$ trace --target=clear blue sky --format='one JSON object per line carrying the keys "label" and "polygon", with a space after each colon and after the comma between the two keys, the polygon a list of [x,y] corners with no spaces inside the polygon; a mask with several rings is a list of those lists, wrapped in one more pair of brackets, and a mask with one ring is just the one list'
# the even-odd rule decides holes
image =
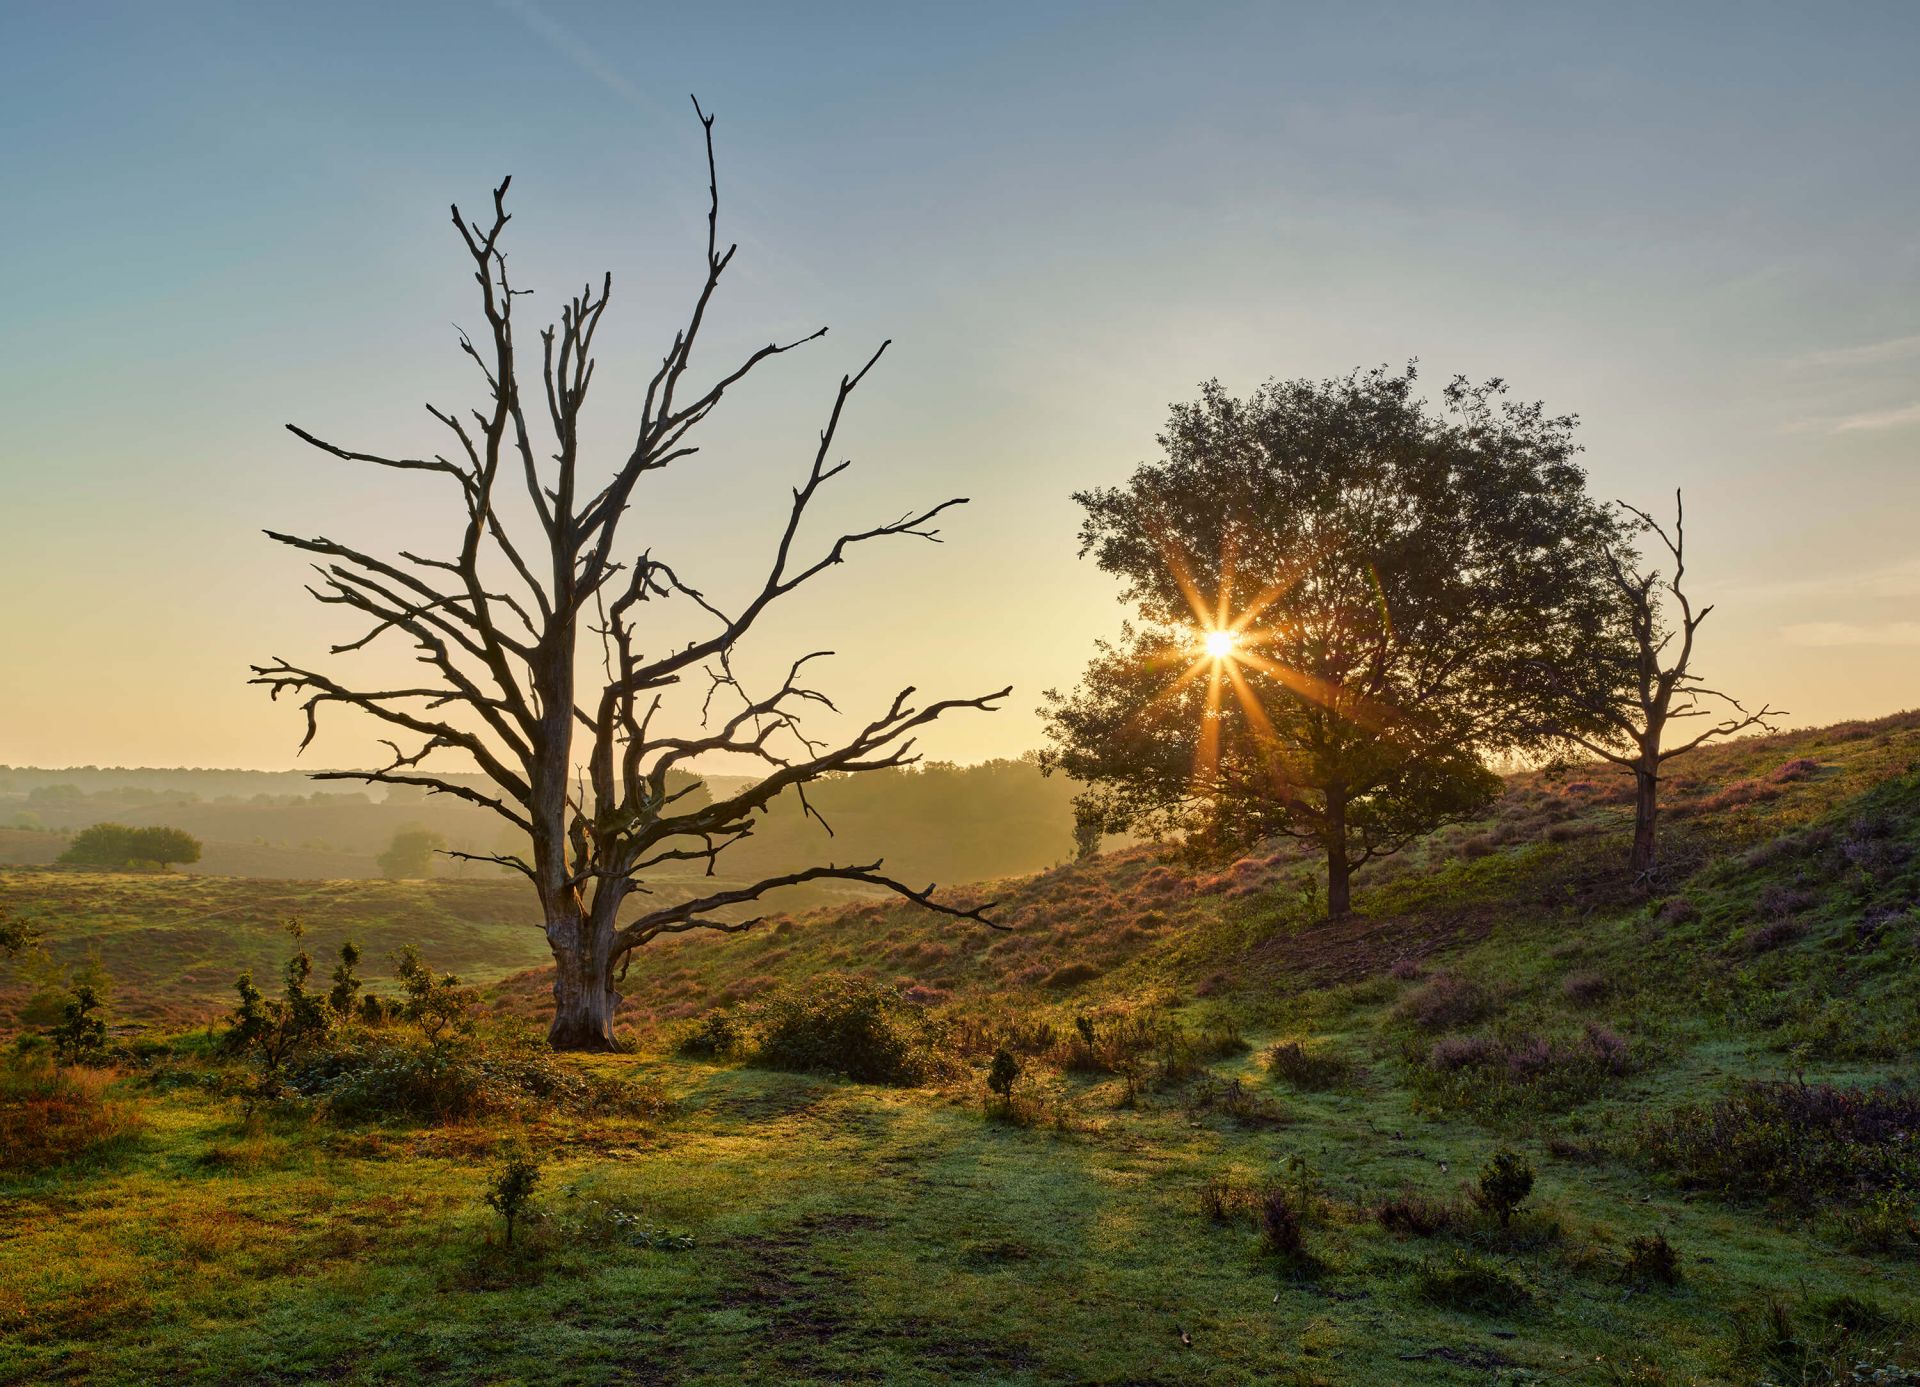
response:
{"label": "clear blue sky", "polygon": [[[930,749],[965,760],[1032,746],[1039,690],[1071,679],[1120,614],[1104,580],[1074,559],[1072,488],[1114,480],[1150,451],[1167,406],[1213,375],[1232,387],[1418,357],[1428,377],[1505,375],[1519,393],[1582,415],[1596,489],[1657,508],[1677,482],[1688,488],[1699,592],[1720,602],[1702,658],[1717,682],[1819,721],[1920,703],[1920,5],[628,6],[506,0],[458,5],[0,4],[0,244],[9,278],[0,339],[0,762],[288,765],[296,718],[242,685],[249,658],[308,655],[343,631],[300,594],[298,565],[258,535],[267,524],[380,542],[440,533],[430,495],[308,456],[279,426],[292,419],[355,447],[434,447],[421,402],[471,399],[451,325],[477,321],[445,209],[514,174],[513,266],[539,317],[588,276],[616,272],[596,402],[609,441],[630,427],[620,384],[643,374],[697,283],[703,176],[689,91],[717,112],[726,231],[743,245],[710,356],[830,322],[828,341],[741,397],[706,456],[660,488],[639,518],[650,539],[719,591],[780,513],[834,378],[884,336],[896,339],[843,440],[856,465],[838,517],[862,522],[953,493],[973,496],[941,547],[905,546],[843,570],[765,646],[769,659],[828,643],[841,652],[833,687],[862,712],[908,681],[939,693],[1018,685],[1012,711],[937,734]],[[312,756],[346,762],[365,745],[345,730]]]}

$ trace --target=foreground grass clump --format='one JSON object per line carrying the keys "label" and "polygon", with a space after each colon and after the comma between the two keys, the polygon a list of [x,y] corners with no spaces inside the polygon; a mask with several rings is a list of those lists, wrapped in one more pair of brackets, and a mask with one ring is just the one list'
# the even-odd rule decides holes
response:
{"label": "foreground grass clump", "polygon": [[1778,1201],[1804,1206],[1826,1201],[1856,1202],[1875,1195],[1920,1190],[1920,1091],[1900,1082],[1855,1088],[1799,1082],[1746,1082],[1715,1103],[1684,1106],[1640,1124],[1634,1143],[1645,1161],[1672,1173],[1684,1186],[1705,1189],[1731,1201]]}
{"label": "foreground grass clump", "polygon": [[139,1123],[132,1105],[108,1095],[118,1075],[108,1068],[58,1066],[44,1055],[30,1051],[13,1053],[0,1068],[0,1170],[11,1172],[34,1171],[100,1151],[138,1130]]}

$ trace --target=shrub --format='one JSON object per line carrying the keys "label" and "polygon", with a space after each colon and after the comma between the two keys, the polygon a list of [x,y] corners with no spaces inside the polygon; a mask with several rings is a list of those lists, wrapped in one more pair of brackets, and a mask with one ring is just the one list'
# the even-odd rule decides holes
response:
{"label": "shrub", "polygon": [[1266,1059],[1269,1070],[1278,1078],[1303,1091],[1323,1091],[1342,1087],[1352,1080],[1354,1066],[1346,1057],[1321,1050],[1310,1050],[1296,1041],[1279,1042],[1269,1049]]}
{"label": "shrub", "polygon": [[1699,918],[1699,910],[1692,900],[1682,894],[1668,898],[1659,906],[1655,917],[1659,922],[1672,925],[1689,923]]}
{"label": "shrub", "polygon": [[479,997],[473,988],[462,986],[458,977],[452,973],[436,975],[424,962],[415,946],[405,945],[393,955],[402,995],[399,1011],[403,1018],[417,1026],[430,1043],[437,1044],[454,1034],[470,1030],[473,1023],[473,1010]]}
{"label": "shrub", "polygon": [[1048,974],[1043,980],[1042,985],[1049,990],[1066,990],[1079,986],[1100,976],[1100,970],[1095,966],[1082,962],[1065,965]]}
{"label": "shrub", "polygon": [[562,1064],[542,1043],[528,1036],[509,1034],[432,1043],[409,1035],[361,1034],[332,1038],[299,1054],[286,1070],[285,1081],[294,1094],[321,1102],[328,1117],[345,1121],[401,1119],[440,1122],[549,1109],[585,1115],[615,1114],[649,1118],[663,1117],[671,1107],[660,1085],[631,1083],[593,1075]]}
{"label": "shrub", "polygon": [[201,844],[182,830],[158,826],[136,828],[114,823],[100,823],[80,831],[57,860],[59,864],[129,869],[164,869],[168,864],[197,862],[201,854]]}
{"label": "shrub", "polygon": [[1570,1042],[1524,1032],[1443,1037],[1432,1044],[1411,1075],[1414,1085],[1433,1101],[1470,1108],[1488,1117],[1518,1110],[1561,1111],[1594,1097],[1601,1081],[1629,1073],[1635,1065],[1628,1040],[1605,1028],[1590,1023],[1579,1038]]}
{"label": "shrub", "polygon": [[1002,1110],[1010,1108],[1014,1086],[1020,1075],[1020,1066],[1011,1053],[1003,1047],[996,1051],[986,1077],[986,1085],[990,1094],[997,1097]]}
{"label": "shrub", "polygon": [[96,988],[90,983],[82,981],[74,984],[61,1006],[60,1020],[47,1032],[56,1056],[64,1064],[80,1064],[98,1059],[105,1052],[107,1035],[106,1023],[101,1013],[103,1002]]}
{"label": "shrub", "polygon": [[705,1013],[677,1038],[674,1045],[675,1052],[687,1057],[732,1058],[744,1051],[748,1041],[747,1030],[738,1014],[731,1010],[716,1009]]}
{"label": "shrub", "polygon": [[1662,1233],[1635,1236],[1627,1242],[1623,1271],[1624,1279],[1635,1284],[1657,1283],[1674,1286],[1680,1279],[1678,1253]]}
{"label": "shrub", "polygon": [[1577,1006],[1589,1006],[1603,1000],[1610,991],[1610,983],[1604,974],[1593,971],[1583,971],[1569,974],[1563,980],[1561,987],[1562,996]]}
{"label": "shrub", "polygon": [[1376,1220],[1389,1232],[1423,1238],[1432,1236],[1457,1224],[1460,1218],[1458,1205],[1405,1191],[1381,1201],[1375,1210]]}
{"label": "shrub", "polygon": [[1424,1029],[1435,1030],[1451,1028],[1480,1019],[1491,1009],[1492,999],[1479,984],[1450,973],[1441,972],[1434,975],[1403,999],[1398,1008],[1400,1013]]}
{"label": "shrub", "polygon": [[1396,981],[1408,982],[1417,980],[1425,975],[1425,966],[1420,960],[1404,956],[1394,960],[1389,969],[1389,976]]}
{"label": "shrub", "polygon": [[1219,1112],[1240,1126],[1250,1128],[1269,1128],[1283,1125],[1288,1119],[1284,1109],[1271,1100],[1263,1097],[1244,1085],[1239,1079],[1221,1080],[1208,1077],[1187,1100],[1186,1109],[1191,1116]]}
{"label": "shrub", "polygon": [[1274,1187],[1265,1192],[1261,1200],[1260,1217],[1263,1244],[1267,1250],[1285,1257],[1297,1257],[1303,1252],[1303,1238],[1300,1216],[1286,1190],[1280,1187]]}
{"label": "shrub", "polygon": [[1503,1149],[1496,1152],[1480,1173],[1471,1197],[1475,1205],[1496,1218],[1503,1229],[1509,1227],[1512,1217],[1530,1196],[1535,1182],[1534,1169],[1524,1157],[1512,1149]]}
{"label": "shrub", "polygon": [[1800,921],[1790,918],[1777,918],[1749,930],[1743,941],[1743,947],[1747,953],[1755,955],[1770,952],[1798,940],[1806,933],[1806,928]]}
{"label": "shrub", "polygon": [[516,1138],[505,1145],[489,1180],[483,1200],[501,1216],[505,1226],[505,1241],[511,1247],[516,1225],[530,1210],[541,1173],[539,1160],[521,1139]]}
{"label": "shrub", "polygon": [[1634,1145],[1645,1162],[1671,1173],[1686,1187],[1707,1189],[1730,1201],[1777,1200],[1807,1206],[1826,1200],[1857,1204],[1878,1193],[1920,1189],[1920,1092],[1898,1083],[1852,1088],[1799,1082],[1759,1081],[1742,1083],[1715,1104],[1681,1106],[1667,1116],[1645,1119],[1634,1133]]}
{"label": "shrub", "polygon": [[1518,1311],[1530,1304],[1532,1296],[1525,1286],[1493,1262],[1456,1250],[1447,1261],[1424,1263],[1418,1275],[1416,1289],[1421,1298],[1444,1309],[1487,1314]]}
{"label": "shrub", "polygon": [[777,988],[758,1003],[760,1030],[754,1062],[775,1069],[827,1072],[866,1082],[909,1085],[924,1082],[945,1067],[936,1047],[940,1035],[933,1020],[890,988],[848,975],[824,974],[803,984]]}
{"label": "shrub", "polygon": [[101,1149],[138,1129],[137,1117],[128,1105],[106,1097],[113,1076],[110,1071],[76,1067],[58,1068],[37,1054],[16,1052],[0,1069],[0,1171],[26,1172],[58,1164]]}

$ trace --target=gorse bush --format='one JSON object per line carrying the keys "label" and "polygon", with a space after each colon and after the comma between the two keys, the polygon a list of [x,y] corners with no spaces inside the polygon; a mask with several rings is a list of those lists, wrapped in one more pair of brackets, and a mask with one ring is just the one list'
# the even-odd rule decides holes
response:
{"label": "gorse bush", "polygon": [[1686,1187],[1707,1189],[1730,1201],[1778,1200],[1804,1206],[1824,1201],[1857,1202],[1879,1193],[1920,1190],[1920,1090],[1899,1083],[1857,1088],[1777,1081],[1743,1083],[1716,1103],[1682,1106],[1668,1115],[1644,1120],[1634,1134],[1634,1145],[1645,1162],[1672,1173]]}
{"label": "gorse bush", "polygon": [[1631,1237],[1626,1245],[1622,1274],[1625,1280],[1636,1285],[1651,1283],[1674,1285],[1680,1281],[1679,1255],[1662,1232]]}
{"label": "gorse bush", "polygon": [[801,984],[779,987],[751,1004],[757,1037],[752,1053],[754,1062],[770,1068],[832,1073],[867,1082],[909,1085],[923,1083],[948,1067],[940,1048],[941,1028],[925,1011],[906,1001],[896,989],[848,975],[824,974]]}
{"label": "gorse bush", "polygon": [[46,1034],[58,1059],[65,1064],[80,1064],[99,1059],[106,1050],[107,1028],[102,1014],[103,1001],[93,984],[82,981],[74,984],[62,1004],[60,1019]]}
{"label": "gorse bush", "polygon": [[328,1116],[345,1121],[375,1121],[393,1118],[438,1122],[541,1111],[662,1119],[671,1109],[660,1084],[623,1081],[583,1072],[562,1062],[538,1039],[515,1031],[432,1042],[412,1033],[344,1032],[302,1052],[285,1070],[286,1088],[296,1095],[321,1102]]}
{"label": "gorse bush", "polygon": [[1352,1080],[1354,1071],[1353,1063],[1343,1056],[1322,1050],[1311,1050],[1295,1040],[1276,1044],[1267,1051],[1266,1059],[1269,1070],[1276,1077],[1303,1091],[1322,1091],[1344,1087]]}
{"label": "gorse bush", "polygon": [[1519,1153],[1510,1149],[1503,1149],[1495,1153],[1480,1173],[1471,1194],[1474,1204],[1496,1218],[1503,1229],[1509,1226],[1514,1215],[1530,1197],[1535,1181],[1532,1165]]}

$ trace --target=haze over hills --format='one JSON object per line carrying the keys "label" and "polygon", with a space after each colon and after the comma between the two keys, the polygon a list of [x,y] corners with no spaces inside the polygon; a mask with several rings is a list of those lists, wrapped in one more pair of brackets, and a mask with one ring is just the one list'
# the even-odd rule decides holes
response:
{"label": "haze over hills", "polygon": [[[179,827],[204,842],[203,858],[186,871],[202,875],[324,880],[379,877],[378,855],[401,829],[417,826],[439,833],[453,849],[478,853],[516,850],[510,830],[487,810],[446,796],[396,786],[364,792],[342,782],[314,782],[302,773],[181,769],[0,767],[0,864],[50,864],[64,848],[66,834],[102,821]],[[714,871],[725,878],[771,875],[831,857],[852,862],[885,859],[888,869],[916,882],[959,882],[1031,871],[1061,861],[1073,851],[1071,800],[1078,787],[1068,780],[1042,776],[1031,758],[960,767],[941,763],[825,781],[808,795],[824,824],[806,815],[792,794],[777,799],[752,836],[720,857]],[[435,874],[466,878],[489,878],[509,869],[442,858]],[[745,778],[714,775],[686,803],[737,790]],[[701,875],[698,863],[667,868],[662,877]]]}

